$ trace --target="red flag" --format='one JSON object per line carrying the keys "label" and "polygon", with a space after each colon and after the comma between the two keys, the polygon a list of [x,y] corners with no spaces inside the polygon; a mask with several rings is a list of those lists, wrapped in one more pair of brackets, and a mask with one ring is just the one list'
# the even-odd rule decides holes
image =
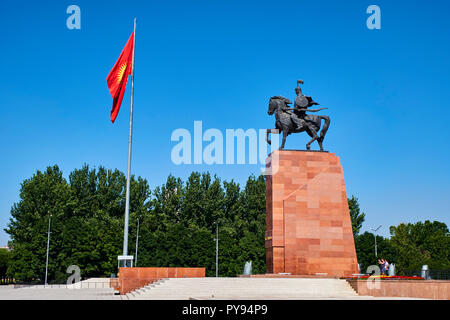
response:
{"label": "red flag", "polygon": [[128,76],[132,74],[133,53],[134,37],[134,31],[133,31],[121,54],[119,58],[112,69],[107,77],[107,83],[111,94],[113,98],[113,105],[110,117],[112,122],[114,123],[119,111],[121,105],[127,82]]}

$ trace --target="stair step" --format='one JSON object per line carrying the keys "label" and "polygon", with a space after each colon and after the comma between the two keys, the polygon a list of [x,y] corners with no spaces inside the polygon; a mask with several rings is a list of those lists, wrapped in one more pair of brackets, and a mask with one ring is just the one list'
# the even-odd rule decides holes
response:
{"label": "stair step", "polygon": [[134,291],[134,295],[126,295],[131,299],[240,299],[281,299],[334,298],[332,299],[359,297],[355,291],[345,280],[321,278],[320,279],[304,278],[195,278],[171,278],[161,280]]}

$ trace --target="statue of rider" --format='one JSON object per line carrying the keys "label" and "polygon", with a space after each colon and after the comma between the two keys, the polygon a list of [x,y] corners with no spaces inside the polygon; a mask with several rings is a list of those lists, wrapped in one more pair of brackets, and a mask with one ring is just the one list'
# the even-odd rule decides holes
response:
{"label": "statue of rider", "polygon": [[[296,126],[297,126],[295,130],[298,130],[303,127],[310,129],[310,125],[307,120],[305,120],[307,108],[313,105],[318,105],[318,103],[312,100],[310,96],[303,95],[300,85],[304,83],[302,79],[297,81],[297,86],[295,89],[297,96],[294,102],[294,109],[292,114],[291,112],[291,119]],[[312,110],[310,111],[315,112],[316,110]]]}

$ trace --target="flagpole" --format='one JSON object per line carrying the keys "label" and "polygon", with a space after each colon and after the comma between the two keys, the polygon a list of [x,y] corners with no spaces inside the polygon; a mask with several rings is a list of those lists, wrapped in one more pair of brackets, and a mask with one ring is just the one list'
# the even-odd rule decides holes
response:
{"label": "flagpole", "polygon": [[126,186],[126,195],[125,214],[124,233],[123,252],[123,256],[128,256],[128,240],[129,218],[129,209],[130,187],[130,180],[131,162],[132,140],[132,134],[133,112],[133,108],[134,86],[134,75],[135,53],[135,48],[136,26],[136,17],[134,20],[133,52],[132,55],[132,63],[131,86],[131,101],[130,110],[129,133],[128,156],[127,183]]}

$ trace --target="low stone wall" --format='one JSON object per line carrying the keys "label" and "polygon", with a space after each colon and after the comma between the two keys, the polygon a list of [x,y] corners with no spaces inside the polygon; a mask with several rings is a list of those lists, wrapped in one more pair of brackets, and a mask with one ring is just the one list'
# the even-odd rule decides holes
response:
{"label": "low stone wall", "polygon": [[152,283],[165,278],[190,278],[205,277],[205,268],[195,268],[173,267],[141,267],[136,268],[120,268],[119,273],[120,294],[125,294]]}
{"label": "low stone wall", "polygon": [[450,281],[442,280],[380,280],[378,283],[380,288],[376,288],[376,283],[372,280],[368,281],[372,283],[367,283],[367,280],[347,280],[356,292],[361,295],[380,297],[405,297],[429,299],[448,300],[450,299]]}

